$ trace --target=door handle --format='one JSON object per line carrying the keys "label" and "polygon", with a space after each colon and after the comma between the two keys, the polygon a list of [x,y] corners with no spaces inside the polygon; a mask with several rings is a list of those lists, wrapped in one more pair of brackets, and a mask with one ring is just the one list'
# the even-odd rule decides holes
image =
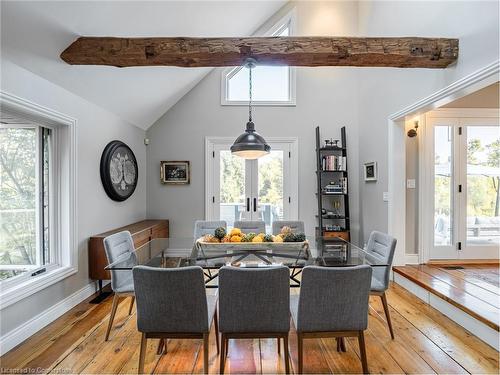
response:
{"label": "door handle", "polygon": [[247,201],[246,210],[248,213],[250,210],[250,199],[251,198],[247,197]]}
{"label": "door handle", "polygon": [[253,211],[256,212],[257,210],[257,198],[253,198]]}

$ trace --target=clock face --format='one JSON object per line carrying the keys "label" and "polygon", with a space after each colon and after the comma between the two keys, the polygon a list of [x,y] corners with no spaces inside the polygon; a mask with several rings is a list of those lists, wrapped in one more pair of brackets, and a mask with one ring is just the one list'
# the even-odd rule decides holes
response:
{"label": "clock face", "polygon": [[119,201],[125,200],[132,195],[137,185],[138,171],[137,162],[134,154],[128,146],[122,142],[118,141],[111,141],[106,147],[103,152],[101,159],[101,179],[105,190],[109,197],[114,200]]}

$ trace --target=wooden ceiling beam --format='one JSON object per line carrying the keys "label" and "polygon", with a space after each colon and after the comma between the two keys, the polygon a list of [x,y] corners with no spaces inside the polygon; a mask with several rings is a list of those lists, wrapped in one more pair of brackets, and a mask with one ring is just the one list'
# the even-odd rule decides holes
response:
{"label": "wooden ceiling beam", "polygon": [[262,65],[280,65],[313,67],[326,66],[389,67],[408,68],[444,68],[457,60],[459,49],[459,39],[410,37],[368,38],[334,37],[259,37],[237,38],[125,38],[103,37],[80,37],[61,54],[62,60],[72,65],[104,65],[120,67],[145,66],[210,67],[241,66],[249,56]]}

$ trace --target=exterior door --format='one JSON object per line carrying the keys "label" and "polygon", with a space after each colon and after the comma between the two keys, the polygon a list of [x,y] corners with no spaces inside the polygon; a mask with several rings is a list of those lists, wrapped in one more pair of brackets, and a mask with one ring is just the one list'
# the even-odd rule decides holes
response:
{"label": "exterior door", "polygon": [[263,220],[266,224],[266,232],[271,233],[272,223],[276,220],[292,220],[297,218],[296,188],[293,187],[297,172],[293,167],[294,163],[293,157],[295,142],[269,142],[272,150],[269,154],[256,160],[245,160],[230,153],[231,142],[207,142],[209,152],[207,156],[207,220],[225,220],[230,228],[237,220]]}
{"label": "exterior door", "polygon": [[500,168],[500,130],[498,118],[432,118],[427,122],[431,126],[434,146],[433,151],[433,167],[432,189],[433,218],[434,234],[429,259],[499,259],[500,231],[500,198],[499,194]]}

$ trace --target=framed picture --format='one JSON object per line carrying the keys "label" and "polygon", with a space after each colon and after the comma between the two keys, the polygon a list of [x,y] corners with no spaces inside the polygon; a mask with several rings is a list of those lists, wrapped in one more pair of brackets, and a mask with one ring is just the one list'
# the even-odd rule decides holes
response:
{"label": "framed picture", "polygon": [[160,175],[161,183],[166,184],[190,184],[190,161],[161,161]]}
{"label": "framed picture", "polygon": [[365,181],[377,181],[377,163],[375,162],[364,163],[364,177]]}

